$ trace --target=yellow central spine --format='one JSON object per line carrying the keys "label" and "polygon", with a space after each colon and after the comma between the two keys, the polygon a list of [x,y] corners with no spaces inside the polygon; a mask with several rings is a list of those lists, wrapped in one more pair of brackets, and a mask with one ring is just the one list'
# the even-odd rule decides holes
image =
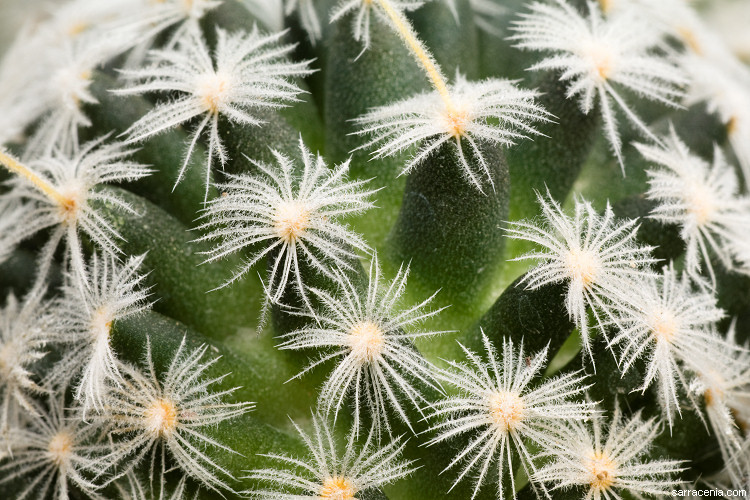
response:
{"label": "yellow central spine", "polygon": [[401,12],[394,8],[389,0],[374,0],[382,9],[391,21],[394,27],[414,56],[419,64],[422,66],[431,82],[441,97],[445,104],[446,108],[450,113],[454,108],[453,103],[444,77],[437,64],[431,55],[418,38],[410,23]]}
{"label": "yellow central spine", "polygon": [[48,197],[62,206],[66,206],[70,201],[60,194],[51,184],[24,165],[0,150],[0,162],[10,171],[26,179],[30,182],[41,192]]}

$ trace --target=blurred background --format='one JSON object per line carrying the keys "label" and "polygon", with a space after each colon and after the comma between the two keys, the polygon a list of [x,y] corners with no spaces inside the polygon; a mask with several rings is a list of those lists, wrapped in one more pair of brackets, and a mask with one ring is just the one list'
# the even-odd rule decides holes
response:
{"label": "blurred background", "polygon": [[[698,1],[692,0],[693,4],[705,12],[706,19],[725,40],[738,56],[750,65],[750,0],[706,0]],[[57,4],[64,3],[64,0],[0,0],[0,52],[4,52],[5,47],[11,42],[19,29],[27,22],[33,22],[44,17],[45,10]],[[268,26],[282,26],[282,13],[281,0],[237,0],[250,4],[263,5],[267,16],[263,21]],[[453,0],[461,2],[470,0]],[[502,0],[496,0],[501,4]]]}

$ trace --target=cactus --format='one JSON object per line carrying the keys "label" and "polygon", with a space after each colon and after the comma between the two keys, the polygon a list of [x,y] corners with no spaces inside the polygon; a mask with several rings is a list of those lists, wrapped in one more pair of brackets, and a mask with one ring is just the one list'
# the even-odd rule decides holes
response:
{"label": "cactus", "polygon": [[664,498],[681,489],[750,489],[750,70],[705,23],[702,12],[680,0],[648,1],[351,0],[70,0],[29,19],[5,51],[0,76],[0,497],[19,499],[387,499]]}

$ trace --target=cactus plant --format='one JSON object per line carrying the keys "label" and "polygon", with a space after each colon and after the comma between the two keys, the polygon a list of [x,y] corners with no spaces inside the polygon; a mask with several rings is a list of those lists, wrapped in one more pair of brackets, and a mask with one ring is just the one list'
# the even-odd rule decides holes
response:
{"label": "cactus plant", "polygon": [[4,52],[0,73],[0,497],[19,499],[377,499],[636,498],[673,496],[678,489],[750,489],[750,70],[703,19],[702,9],[683,2],[548,0],[69,0],[30,17]]}

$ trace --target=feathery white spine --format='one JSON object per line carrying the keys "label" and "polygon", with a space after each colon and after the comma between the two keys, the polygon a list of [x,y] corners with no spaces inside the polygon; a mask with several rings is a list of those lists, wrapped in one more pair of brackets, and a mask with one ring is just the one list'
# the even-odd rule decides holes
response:
{"label": "feathery white spine", "polygon": [[[482,182],[477,174],[485,174],[494,189],[489,167],[477,142],[484,141],[494,144],[511,145],[518,139],[537,132],[531,125],[533,121],[548,120],[549,114],[533,102],[536,93],[517,89],[512,82],[501,80],[489,80],[477,83],[470,83],[457,73],[455,84],[449,86],[438,64],[418,36],[401,7],[389,0],[363,1],[368,10],[375,7],[402,40],[431,83],[434,92],[422,94],[393,104],[375,108],[355,121],[363,128],[355,134],[374,136],[359,149],[377,146],[374,157],[392,156],[414,145],[421,144],[421,148],[401,173],[406,173],[420,163],[432,152],[448,141],[454,142],[460,164],[467,179],[482,193]],[[475,172],[464,154],[464,141],[468,143],[481,172]],[[345,5],[358,3],[354,0]]]}
{"label": "feathery white spine", "polygon": [[13,230],[15,241],[21,241],[46,228],[52,228],[50,239],[41,251],[39,276],[43,278],[46,274],[60,240],[66,240],[66,260],[77,274],[85,275],[79,232],[86,234],[100,249],[111,255],[120,253],[117,242],[121,237],[110,222],[90,205],[92,201],[107,203],[120,210],[135,214],[134,209],[109,191],[94,189],[103,184],[135,180],[149,175],[150,170],[144,166],[127,160],[132,151],[125,148],[121,142],[105,143],[106,136],[83,145],[70,156],[59,153],[37,159],[26,166],[0,152],[0,162],[19,176],[12,180],[13,188],[6,196],[24,200],[25,213],[21,216],[21,221]]}
{"label": "feathery white spine", "polygon": [[[389,157],[414,146],[421,146],[404,167],[402,175],[408,173],[444,144],[453,144],[465,176],[479,191],[483,191],[483,186],[486,181],[494,188],[489,166],[480,147],[482,143],[505,146],[512,146],[516,141],[538,133],[531,124],[536,121],[548,121],[550,115],[533,101],[538,93],[517,88],[511,81],[492,79],[479,82],[470,82],[458,73],[455,83],[447,87],[446,91],[450,96],[449,105],[439,91],[423,93],[396,103],[376,108],[355,120],[360,127],[356,134],[370,137],[359,149],[376,147],[372,154],[374,158]],[[471,165],[463,149],[467,147],[472,154],[477,165]]]}
{"label": "feathery white spine", "polygon": [[750,205],[750,197],[741,194],[738,180],[733,168],[727,161],[719,148],[715,147],[713,161],[711,165],[690,151],[672,128],[669,137],[664,138],[663,145],[659,146],[636,144],[637,148],[644,158],[657,164],[658,168],[648,169],[649,189],[646,195],[658,204],[650,216],[666,224],[677,224],[680,228],[680,234],[686,245],[685,265],[688,272],[700,281],[699,271],[706,268],[714,288],[716,284],[714,271],[711,262],[711,254],[716,255],[728,270],[732,270],[737,260],[742,261],[740,250],[746,240],[746,229]]}
{"label": "feathery white spine", "polygon": [[98,103],[90,90],[94,71],[124,50],[122,43],[117,39],[102,33],[95,32],[72,39],[65,39],[57,43],[45,42],[45,50],[40,51],[42,57],[40,63],[42,71],[38,76],[44,83],[36,97],[43,103],[41,111],[42,120],[25,148],[24,158],[28,160],[51,156],[59,151],[66,155],[72,155],[80,149],[78,137],[78,128],[91,126],[91,121],[84,112],[83,106]]}
{"label": "feathery white spine", "polygon": [[347,15],[352,13],[352,28],[353,38],[363,44],[363,52],[369,48],[371,41],[370,33],[371,17],[373,11],[382,17],[385,22],[392,26],[391,22],[388,18],[394,14],[402,16],[404,11],[415,10],[425,3],[425,0],[339,0],[339,3],[332,9],[329,22],[333,23],[338,21]]}
{"label": "feathery white spine", "polygon": [[362,424],[363,402],[379,435],[384,430],[392,434],[388,408],[393,409],[399,418],[411,428],[411,423],[402,400],[406,400],[421,412],[421,405],[427,401],[415,382],[439,390],[432,367],[412,344],[415,339],[445,332],[423,331],[416,328],[422,321],[439,313],[443,309],[427,310],[428,305],[435,295],[414,306],[404,309],[399,306],[399,301],[405,290],[408,270],[402,266],[391,283],[382,282],[376,255],[371,261],[366,292],[344,272],[336,271],[335,276],[337,289],[335,293],[315,288],[310,290],[322,305],[322,311],[304,314],[318,322],[282,336],[281,349],[324,349],[325,353],[296,376],[300,377],[317,365],[336,358],[339,363],[326,380],[319,394],[319,407],[325,415],[333,412],[335,418],[350,397],[354,407],[354,428],[358,431]]}
{"label": "feathery white spine", "polygon": [[543,454],[552,457],[554,461],[544,466],[533,475],[535,481],[555,483],[551,491],[577,486],[581,486],[586,489],[586,500],[621,499],[620,491],[625,490],[639,498],[641,494],[658,495],[669,495],[681,482],[674,477],[682,470],[680,461],[670,460],[647,460],[645,456],[654,440],[661,431],[659,423],[655,417],[645,421],[640,418],[640,411],[627,420],[622,416],[617,406],[604,438],[602,427],[603,415],[593,419],[593,435],[588,425],[579,421],[571,421],[559,445]]}
{"label": "feathery white spine", "polygon": [[197,22],[210,11],[222,5],[225,0],[160,0],[156,2],[151,2],[151,8],[147,10],[141,22],[154,26],[152,31],[159,32],[168,27],[182,22],[184,26],[180,26],[171,37],[180,37],[185,31],[197,26]]}
{"label": "feathery white spine", "polygon": [[67,347],[62,358],[47,377],[50,383],[73,378],[82,370],[76,384],[75,398],[81,405],[82,418],[89,410],[101,411],[111,383],[118,386],[122,378],[119,371],[119,361],[110,344],[113,323],[143,311],[149,307],[147,290],[139,287],[145,276],[137,273],[146,255],[130,258],[121,266],[114,258],[94,253],[86,270],[86,276],[68,273],[62,296],[56,305],[57,315],[61,322],[56,340]]}
{"label": "feathery white spine", "polygon": [[0,465],[0,485],[24,477],[23,488],[16,493],[15,500],[24,500],[30,498],[36,490],[36,499],[68,500],[72,484],[94,500],[106,500],[97,492],[101,487],[93,478],[106,472],[112,464],[103,458],[109,448],[106,444],[96,443],[94,438],[99,430],[98,426],[84,423],[77,414],[77,409],[66,410],[64,386],[58,394],[49,394],[47,409],[34,402],[35,411],[31,415],[30,423],[27,427],[14,430],[15,438],[12,460]]}
{"label": "feathery white spine", "polygon": [[191,133],[189,145],[175,185],[181,181],[198,140],[208,128],[208,153],[206,169],[206,190],[208,186],[212,160],[215,156],[223,167],[229,158],[219,133],[219,120],[221,116],[236,124],[259,126],[264,122],[255,116],[258,110],[264,108],[279,108],[298,100],[297,95],[302,92],[291,80],[311,73],[308,62],[290,62],[288,56],[295,46],[278,44],[285,32],[263,36],[255,26],[251,32],[228,33],[217,27],[217,44],[213,60],[201,33],[191,31],[178,42],[175,49],[150,51],[150,65],[140,69],[123,71],[123,75],[133,85],[115,92],[122,94],[140,94],[148,92],[178,92],[181,96],[174,100],[162,102],[136,122],[126,132],[130,143],[139,142],[198,117],[200,121]]}
{"label": "feathery white spine", "polygon": [[598,5],[604,17],[610,19],[619,16],[626,16],[637,19],[640,23],[645,23],[662,33],[680,40],[689,46],[695,43],[695,32],[700,23],[697,13],[689,1],[681,0],[663,0],[659,2],[655,2],[648,0],[598,0]]}
{"label": "feathery white spine", "polygon": [[299,137],[299,148],[302,165],[279,152],[273,151],[277,164],[273,166],[253,161],[260,173],[254,176],[245,175],[229,176],[231,181],[218,187],[226,194],[208,202],[201,217],[204,222],[198,228],[208,232],[200,240],[219,241],[217,245],[207,253],[207,263],[260,243],[266,245],[248,258],[225,287],[241,277],[266,255],[273,260],[266,288],[267,299],[274,303],[279,303],[290,281],[310,308],[300,268],[301,258],[316,271],[332,278],[332,266],[351,269],[350,261],[357,258],[352,250],[370,254],[370,249],[364,240],[339,221],[342,216],[363,211],[373,206],[370,198],[376,191],[362,189],[368,181],[346,181],[349,160],[329,170],[322,156],[313,156]]}
{"label": "feathery white spine", "polygon": [[244,414],[253,409],[253,402],[226,403],[222,400],[238,388],[233,388],[212,392],[212,386],[222,381],[227,375],[207,379],[206,371],[220,359],[201,361],[209,347],[205,345],[189,351],[184,337],[169,366],[159,381],[151,353],[150,340],[147,340],[146,358],[147,370],[145,374],[135,367],[121,364],[120,371],[123,377],[119,385],[112,386],[104,405],[104,412],[95,419],[109,425],[117,443],[111,455],[112,461],[130,460],[127,470],[138,464],[148,452],[152,454],[150,476],[152,485],[156,474],[156,456],[160,456],[161,469],[158,483],[164,484],[166,453],[170,454],[183,472],[214,491],[224,490],[233,491],[225,478],[233,480],[232,474],[220,465],[205,451],[198,447],[216,447],[232,453],[236,452],[205,434],[204,428]]}
{"label": "feathery white spine", "polygon": [[529,271],[523,281],[527,288],[535,289],[550,283],[567,283],[565,303],[569,316],[578,326],[585,351],[588,355],[592,355],[587,312],[587,308],[591,308],[601,329],[603,324],[612,318],[612,304],[628,302],[634,291],[634,284],[645,278],[653,276],[651,265],[657,260],[651,256],[651,248],[636,243],[637,222],[633,220],[617,220],[609,203],[603,215],[599,215],[590,203],[580,198],[576,198],[573,218],[566,215],[559,204],[548,194],[546,198],[537,192],[537,197],[542,210],[542,223],[524,221],[512,223],[506,231],[507,237],[528,241],[540,246],[541,250],[528,253],[514,259],[539,261],[538,265]]}
{"label": "feathery white spine", "polygon": [[556,442],[565,422],[585,420],[596,414],[592,403],[572,401],[573,397],[580,396],[588,387],[583,385],[585,377],[578,372],[565,374],[547,381],[535,388],[528,387],[546,363],[547,349],[525,358],[522,344],[516,349],[511,339],[503,339],[502,358],[482,330],[482,338],[487,357],[486,362],[478,355],[461,345],[469,363],[447,361],[449,368],[440,372],[440,378],[459,389],[459,394],[434,403],[431,417],[435,422],[430,429],[438,434],[426,444],[433,445],[467,433],[472,433],[471,442],[458,453],[445,469],[451,469],[464,462],[453,488],[469,474],[474,474],[472,499],[476,497],[486,479],[492,465],[497,459],[499,478],[498,499],[504,496],[503,479],[507,472],[511,478],[511,491],[515,492],[514,468],[511,459],[511,451],[514,447],[529,478],[536,470],[536,465],[524,439],[529,439],[545,450]]}
{"label": "feathery white spine", "polygon": [[[115,482],[115,486],[122,500],[148,500],[154,498],[146,494],[148,490],[142,485],[140,480],[132,469],[125,474],[123,481]],[[187,476],[182,476],[173,491],[168,500],[183,500],[185,493]],[[192,500],[198,500],[199,489],[196,489],[196,493]],[[164,496],[162,500],[167,500]]]}
{"label": "feathery white spine", "polygon": [[49,154],[56,148],[68,153],[78,145],[78,127],[91,125],[82,107],[96,102],[89,89],[93,72],[125,49],[128,41],[94,23],[108,11],[109,16],[115,15],[101,4],[106,3],[110,7],[122,1],[98,2],[99,8],[93,8],[92,2],[78,0],[52,12],[48,20],[40,23],[27,23],[12,48],[6,52],[0,65],[0,107],[2,111],[0,143],[10,139],[24,139],[23,132],[29,125],[38,122],[30,140],[25,145],[25,158],[29,159]]}
{"label": "feathery white spine", "polygon": [[[390,105],[377,108],[356,120],[363,127],[357,134],[375,136],[358,149],[378,146],[373,157],[392,156],[409,147],[424,142],[421,150],[409,163],[402,173],[406,173],[446,141],[454,139],[461,164],[468,179],[482,192],[482,183],[463,154],[462,137],[477,157],[480,171],[489,177],[489,168],[476,142],[480,140],[509,145],[517,138],[524,137],[523,132],[536,133],[530,125],[530,121],[547,119],[547,113],[533,103],[534,93],[516,89],[511,82],[495,80],[472,84],[458,75],[453,89],[449,89],[440,67],[418,37],[404,11],[419,7],[423,2],[402,2],[387,0],[343,0],[332,14],[332,22],[359,8],[358,15],[354,17],[354,37],[364,42],[364,52],[369,46],[370,11],[375,10],[403,41],[432,84],[435,93],[421,95]],[[492,119],[499,119],[501,126],[492,126]],[[454,97],[460,101],[456,106]]]}
{"label": "feathery white spine", "polygon": [[[149,0],[111,0],[104,2],[93,0],[71,0],[56,6],[48,12],[49,16],[38,30],[40,37],[50,44],[54,44],[66,40],[73,40],[95,34],[99,35],[108,33],[110,38],[124,36],[124,32],[118,31],[118,26],[130,17],[130,11],[137,9],[142,13],[143,9],[138,9],[146,5]],[[136,33],[131,33],[132,37]]]}
{"label": "feathery white spine", "polygon": [[732,322],[725,340],[715,347],[719,352],[719,356],[713,354],[698,356],[694,358],[696,376],[690,387],[691,394],[702,398],[711,429],[719,444],[724,465],[723,470],[734,488],[746,488],[750,469],[750,457],[743,445],[743,432],[739,425],[750,415],[750,351],[737,345],[735,341],[736,331],[736,318]]}
{"label": "feathery white spine", "polygon": [[200,33],[200,20],[210,11],[222,5],[224,0],[161,0],[155,1],[147,0],[146,5],[135,6],[126,14],[120,13],[120,20],[113,27],[117,33],[135,34],[131,46],[136,47],[129,56],[127,66],[136,66],[141,63],[145,53],[154,42],[157,35],[171,28],[170,35],[164,46],[167,49],[172,49],[183,37]]}
{"label": "feathery white spine", "polygon": [[628,105],[614,85],[622,86],[644,98],[678,108],[683,94],[681,87],[688,82],[680,69],[654,50],[663,44],[662,33],[629,12],[605,20],[599,7],[592,2],[588,3],[589,17],[584,17],[564,0],[557,0],[552,4],[535,2],[514,26],[515,35],[511,38],[521,48],[552,53],[529,69],[559,71],[561,80],[569,82],[567,98],[579,97],[579,105],[584,114],[591,112],[596,98],[601,109],[606,137],[624,173],[621,141],[615,114],[615,104],[643,134],[655,140],[655,136]]}
{"label": "feathery white spine", "polygon": [[725,125],[729,142],[742,170],[745,181],[750,183],[750,70],[730,53],[719,52],[712,50],[710,54],[687,53],[678,60],[690,77],[690,83],[685,101],[687,105],[705,101],[709,111],[715,113]]}
{"label": "feathery white spine", "polygon": [[[272,468],[253,470],[245,477],[269,485],[262,489],[245,492],[250,498],[268,500],[355,500],[355,495],[370,488],[378,488],[410,474],[414,471],[413,461],[400,460],[400,455],[406,444],[402,438],[397,438],[384,445],[378,444],[376,428],[372,427],[363,445],[356,446],[356,428],[350,431],[344,451],[340,452],[332,429],[324,416],[312,414],[313,436],[306,434],[298,425],[294,425],[309,450],[309,455],[302,459],[281,455],[263,455],[279,463],[279,468]],[[293,472],[289,469],[304,469],[304,473]]]}
{"label": "feathery white spine", "polygon": [[47,353],[42,350],[52,337],[48,314],[48,307],[43,298],[46,288],[38,286],[26,295],[20,304],[12,293],[7,296],[5,305],[0,311],[0,398],[0,434],[18,422],[18,411],[22,409],[31,414],[35,414],[36,410],[32,396],[43,392],[42,388],[38,385],[32,372],[32,365]]}
{"label": "feathery white spine", "polygon": [[[722,364],[731,361],[731,357],[724,354],[730,348],[715,332],[714,323],[724,317],[724,312],[716,306],[716,297],[704,290],[695,289],[687,276],[678,274],[671,264],[665,267],[660,276],[644,280],[635,287],[639,292],[628,298],[628,302],[616,305],[616,323],[619,330],[609,343],[610,348],[618,347],[620,368],[623,373],[627,372],[636,360],[645,356],[647,360],[647,369],[641,389],[645,391],[655,380],[658,384],[657,393],[671,429],[673,423],[674,410],[679,411],[681,398],[677,388],[678,384],[687,389],[689,371],[694,370],[701,359],[709,358],[714,363]],[[697,409],[697,402],[688,395],[693,406]]]}

